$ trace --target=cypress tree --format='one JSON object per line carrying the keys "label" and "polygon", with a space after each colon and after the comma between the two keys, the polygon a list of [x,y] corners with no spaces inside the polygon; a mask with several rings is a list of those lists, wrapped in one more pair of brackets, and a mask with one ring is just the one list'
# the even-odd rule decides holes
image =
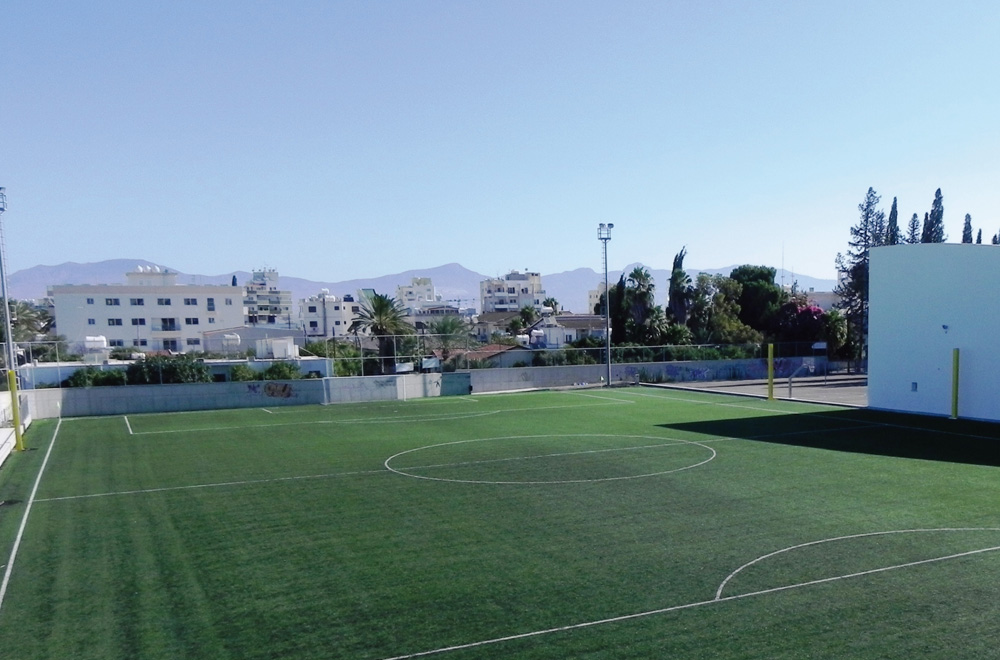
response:
{"label": "cypress tree", "polygon": [[976,244],[982,244],[982,232],[981,228],[977,231]]}
{"label": "cypress tree", "polygon": [[971,222],[971,215],[966,213],[964,221],[962,239],[962,243],[965,244],[965,243],[970,244],[973,242],[973,234]]}
{"label": "cypress tree", "polygon": [[925,219],[921,241],[924,243],[943,243],[946,239],[943,226],[943,199],[940,187],[935,193],[931,211],[925,215]]}
{"label": "cypress tree", "polygon": [[897,245],[900,241],[900,232],[898,224],[897,198],[894,197],[886,229],[885,241],[885,245]]}
{"label": "cypress tree", "polygon": [[919,218],[917,213],[914,213],[908,225],[907,234],[904,241],[909,244],[913,244],[921,242],[921,237],[920,230],[921,230]]}

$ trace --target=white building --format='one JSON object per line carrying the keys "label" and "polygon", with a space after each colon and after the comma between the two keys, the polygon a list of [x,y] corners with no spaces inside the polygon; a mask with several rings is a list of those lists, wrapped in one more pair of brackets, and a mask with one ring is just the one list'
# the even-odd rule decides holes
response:
{"label": "white building", "polygon": [[[601,304],[601,299],[604,294],[606,289],[604,281],[600,281],[597,289],[588,291],[588,308],[586,311],[587,314],[593,314],[597,308],[597,306]],[[603,313],[603,309],[599,313]]]}
{"label": "white building", "polygon": [[[957,402],[957,417],[1000,421],[1000,355],[996,347],[996,333],[1000,323],[1000,306],[993,295],[1000,289],[1000,248],[992,245],[958,244],[909,244],[874,248],[870,254],[869,360],[868,394],[869,407],[945,416],[952,415],[952,404]],[[959,350],[958,380],[954,381],[953,362],[955,349]],[[957,400],[952,394],[957,385]]]}
{"label": "white building", "polygon": [[360,309],[359,304],[352,295],[347,295],[340,297],[331,294],[325,288],[319,295],[299,300],[299,324],[307,338],[311,340],[319,340],[346,336],[355,316]]}
{"label": "white building", "polygon": [[485,313],[518,311],[526,306],[532,307],[541,314],[542,308],[542,303],[546,296],[539,273],[512,271],[501,278],[484,280],[480,284],[482,307],[481,311]]}
{"label": "white building", "polygon": [[437,294],[430,278],[423,277],[419,278],[416,277],[411,279],[411,284],[407,285],[401,285],[397,287],[396,298],[406,308],[413,311],[419,310],[425,307],[438,306],[441,302],[441,297]]}
{"label": "white building", "polygon": [[66,337],[73,352],[83,352],[85,338],[105,336],[109,347],[133,347],[139,350],[203,351],[202,331],[242,325],[244,317],[243,288],[223,285],[177,285],[177,274],[154,267],[138,267],[135,271],[126,273],[126,285],[59,285],[49,287],[48,294],[52,298],[57,332]]}
{"label": "white building", "polygon": [[253,326],[263,325],[278,326],[293,328],[292,313],[291,309],[292,305],[291,292],[279,290],[277,284],[279,275],[276,270],[272,269],[253,271],[251,281],[246,284],[243,303],[246,308],[242,324]]}

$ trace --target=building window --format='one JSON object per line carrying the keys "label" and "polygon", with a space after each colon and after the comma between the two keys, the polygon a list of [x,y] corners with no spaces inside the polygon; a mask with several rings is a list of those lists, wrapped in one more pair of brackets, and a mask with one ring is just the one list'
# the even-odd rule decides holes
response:
{"label": "building window", "polygon": [[230,306],[232,305],[232,299],[230,298],[226,298],[224,302],[225,302],[225,305]]}
{"label": "building window", "polygon": [[213,317],[209,317],[208,319],[208,323],[210,324],[214,324],[215,322],[215,318]]}
{"label": "building window", "polygon": [[87,322],[89,326],[90,325],[94,325],[96,324],[96,320],[93,318],[88,318]]}
{"label": "building window", "polygon": [[184,298],[184,305],[189,306],[195,306],[198,304],[196,298]]}
{"label": "building window", "polygon": [[161,306],[167,306],[171,305],[171,299],[169,298],[158,298],[157,300],[157,304]]}
{"label": "building window", "polygon": [[356,313],[359,312],[359,306],[352,306],[352,312]]}
{"label": "building window", "polygon": [[132,344],[134,347],[147,346],[147,340],[145,339],[134,339],[136,340],[132,340]]}
{"label": "building window", "polygon": [[340,324],[341,326],[341,321],[337,320],[336,322],[335,320],[335,325],[339,326]]}
{"label": "building window", "polygon": [[317,311],[317,307],[315,306],[308,306],[308,312],[313,313],[314,313]]}
{"label": "building window", "polygon": [[131,298],[130,301],[130,305],[135,306],[144,306],[144,299],[142,298]]}
{"label": "building window", "polygon": [[191,346],[199,346],[200,344],[200,339],[198,338],[190,338],[186,339],[186,345]]}
{"label": "building window", "polygon": [[188,325],[198,325],[200,320],[196,317],[187,317],[189,318],[185,318],[185,324]]}
{"label": "building window", "polygon": [[174,351],[178,350],[178,344],[177,340],[173,339],[164,339],[162,343],[163,343],[163,350]]}
{"label": "building window", "polygon": [[339,305],[335,305],[334,308],[335,311],[339,311],[340,310],[340,306]]}
{"label": "building window", "polygon": [[319,328],[318,327],[318,322],[316,321],[310,321],[309,323],[309,327],[313,329]]}
{"label": "building window", "polygon": [[211,298],[207,298],[207,311],[215,311],[215,305],[214,298],[210,297]]}
{"label": "building window", "polygon": [[119,306],[120,304],[120,299],[116,298],[106,298],[106,306]]}
{"label": "building window", "polygon": [[165,331],[171,332],[178,331],[178,328],[176,319],[170,318],[161,319],[161,323],[160,330]]}
{"label": "building window", "polygon": [[108,325],[111,326],[121,326],[123,325],[122,320],[123,319],[117,318],[109,318],[108,321]]}
{"label": "building window", "polygon": [[144,318],[132,318],[130,323],[134,326],[142,326],[146,325],[146,319]]}
{"label": "building window", "polygon": [[87,298],[86,300],[86,304],[90,305],[94,304],[94,298]]}
{"label": "building window", "polygon": [[124,345],[124,340],[120,339],[111,339],[107,344],[111,347],[123,347]]}

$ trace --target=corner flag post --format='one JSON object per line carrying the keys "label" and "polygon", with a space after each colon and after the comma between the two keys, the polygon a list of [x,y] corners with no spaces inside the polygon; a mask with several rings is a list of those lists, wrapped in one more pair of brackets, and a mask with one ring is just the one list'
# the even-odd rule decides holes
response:
{"label": "corner flag post", "polygon": [[773,389],[774,383],[774,346],[771,342],[768,346],[767,368],[768,366],[768,400],[774,400],[774,393]]}

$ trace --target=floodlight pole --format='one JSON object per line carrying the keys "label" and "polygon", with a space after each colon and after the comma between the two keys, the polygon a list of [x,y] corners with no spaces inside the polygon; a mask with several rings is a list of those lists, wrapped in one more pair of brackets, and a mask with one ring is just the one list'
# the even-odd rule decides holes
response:
{"label": "floodlight pole", "polygon": [[[11,397],[11,408],[15,437],[15,447],[19,452],[25,449],[20,423],[19,403],[17,388],[17,373],[16,352],[13,337],[11,315],[11,308],[8,293],[6,270],[6,254],[2,220],[0,219],[0,294],[2,294],[4,308],[5,338],[8,389]],[[6,201],[5,188],[0,186],[0,218],[6,210]]]}
{"label": "floodlight pole", "polygon": [[598,230],[598,238],[602,242],[605,290],[604,301],[606,333],[605,339],[606,357],[606,379],[607,387],[611,387],[611,339],[610,316],[610,292],[608,280],[608,270],[607,245],[611,238],[610,232],[614,225],[613,223],[600,223]]}

